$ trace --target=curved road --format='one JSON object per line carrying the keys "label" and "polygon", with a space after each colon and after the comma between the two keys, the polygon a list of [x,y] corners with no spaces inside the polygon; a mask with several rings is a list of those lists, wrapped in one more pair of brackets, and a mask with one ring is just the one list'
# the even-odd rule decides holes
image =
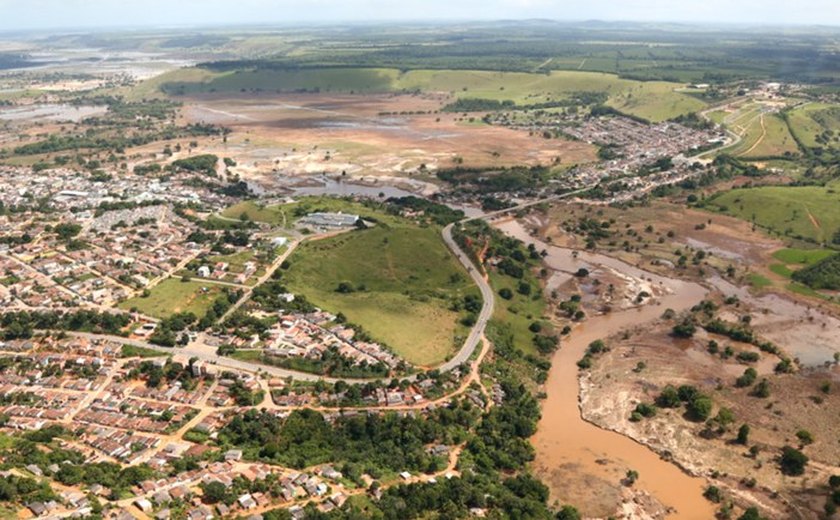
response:
{"label": "curved road", "polygon": [[[480,291],[483,304],[476,321],[463,345],[452,358],[436,369],[443,372],[452,370],[470,359],[483,338],[486,326],[494,312],[495,297],[491,286],[469,257],[458,245],[452,237],[453,227],[475,219],[490,219],[546,202],[574,196],[590,188],[578,190],[533,201],[480,216],[468,218],[448,225],[442,230],[442,238],[454,255],[468,272]],[[150,349],[170,354],[196,358],[212,365],[253,373],[267,373],[274,377],[314,382],[320,380],[331,384],[340,380],[350,383],[361,383],[373,381],[378,379],[337,378],[267,365],[257,364],[217,355],[216,349],[201,342],[192,343],[182,348],[172,348],[155,345],[146,341],[130,339],[119,336],[74,332],[68,332],[69,335],[95,340],[107,340]],[[281,261],[291,253],[299,241],[294,241],[279,259]],[[403,378],[412,381],[416,379],[416,374]],[[246,300],[250,291],[240,301]],[[276,267],[281,262],[275,262]]]}
{"label": "curved road", "polygon": [[[190,344],[182,348],[172,348],[155,345],[146,341],[107,335],[78,332],[68,332],[69,335],[95,340],[107,340],[150,349],[170,354],[196,358],[212,365],[253,373],[263,372],[279,378],[292,378],[298,380],[314,382],[320,380],[329,383],[334,383],[340,380],[351,383],[355,382],[360,383],[372,381],[376,379],[335,378],[268,365],[257,364],[217,355],[216,349],[200,342]],[[492,316],[494,308],[494,295],[492,289],[464,251],[460,249],[452,236],[452,230],[455,224],[450,224],[443,229],[442,234],[443,240],[467,271],[480,290],[483,302],[482,308],[473,327],[463,345],[456,355],[437,369],[441,371],[449,371],[468,361],[481,341],[487,324]],[[283,259],[295,248],[291,247],[283,256]],[[415,374],[404,379],[415,380]]]}
{"label": "curved road", "polygon": [[463,345],[456,355],[437,369],[441,371],[449,371],[469,360],[484,335],[486,325],[492,316],[494,309],[494,293],[487,281],[475,267],[470,259],[457,244],[451,235],[454,223],[446,226],[442,232],[443,240],[469,273],[471,277],[480,290],[483,303],[475,324]]}

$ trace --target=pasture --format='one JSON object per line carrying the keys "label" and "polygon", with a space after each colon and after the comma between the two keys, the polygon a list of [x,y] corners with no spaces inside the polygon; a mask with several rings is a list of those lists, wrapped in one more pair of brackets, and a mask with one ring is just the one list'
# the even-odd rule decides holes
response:
{"label": "pasture", "polygon": [[370,229],[355,231],[327,239],[304,243],[290,258],[291,267],[283,274],[282,282],[293,292],[303,294],[316,305],[335,313],[342,312],[350,322],[360,325],[375,339],[388,345],[398,354],[411,363],[424,366],[433,366],[441,363],[456,350],[456,335],[463,337],[467,329],[459,324],[460,314],[450,309],[453,303],[469,293],[477,293],[464,270],[445,245],[437,227],[419,227],[404,223],[396,225],[382,224]]}
{"label": "pasture", "polygon": [[840,231],[840,213],[837,209],[840,205],[840,183],[835,182],[824,186],[802,186],[798,187],[782,186],[762,187],[732,190],[715,196],[706,202],[706,207],[726,213],[754,223],[778,235],[806,240],[818,243],[830,243]]}
{"label": "pasture", "polygon": [[476,98],[513,101],[519,106],[563,100],[578,92],[594,92],[606,94],[609,105],[627,113],[653,121],[661,121],[702,109],[706,105],[697,98],[677,91],[683,84],[660,81],[644,82],[621,78],[617,75],[598,72],[576,71],[554,71],[547,73],[505,72],[466,70],[412,70],[403,72],[396,69],[374,68],[320,68],[299,70],[247,70],[219,73],[190,69],[174,72],[143,85],[140,91],[147,95],[150,90],[159,89],[168,94],[177,96],[213,93],[228,94],[247,92],[273,92],[348,93],[361,94],[407,92],[444,93],[456,98]]}
{"label": "pasture", "polygon": [[791,129],[799,140],[807,147],[818,147],[830,145],[836,146],[840,145],[840,106],[821,103],[809,103],[793,110],[788,115]]}

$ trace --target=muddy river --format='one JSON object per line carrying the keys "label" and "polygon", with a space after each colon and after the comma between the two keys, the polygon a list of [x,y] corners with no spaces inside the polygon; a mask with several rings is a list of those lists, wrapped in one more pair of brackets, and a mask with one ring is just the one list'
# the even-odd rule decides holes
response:
{"label": "muddy river", "polygon": [[[644,446],[620,434],[600,428],[583,420],[579,408],[578,361],[591,341],[609,336],[629,327],[639,326],[660,316],[667,307],[681,312],[702,300],[707,291],[700,285],[662,277],[602,255],[580,252],[574,257],[571,250],[549,245],[531,237],[517,221],[510,221],[497,226],[507,233],[548,252],[546,262],[553,268],[568,272],[586,265],[607,265],[628,275],[641,277],[663,287],[667,293],[652,304],[633,309],[592,317],[576,328],[555,355],[546,386],[547,397],[543,404],[543,415],[532,441],[537,453],[535,471],[552,488],[552,499],[574,504],[586,515],[607,515],[613,512],[604,509],[604,494],[598,491],[611,489],[617,501],[621,495],[614,490],[629,469],[636,470],[641,475],[633,488],[648,492],[665,506],[674,510],[667,519],[710,519],[714,517],[714,507],[701,496],[706,484],[703,479],[691,477]],[[632,509],[624,508],[628,515],[633,517]]]}

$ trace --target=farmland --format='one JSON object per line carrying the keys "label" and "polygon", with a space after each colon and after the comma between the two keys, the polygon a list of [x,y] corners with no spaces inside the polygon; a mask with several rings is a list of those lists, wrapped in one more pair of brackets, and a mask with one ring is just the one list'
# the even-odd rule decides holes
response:
{"label": "farmland", "polygon": [[836,146],[840,137],[840,107],[823,103],[811,103],[802,106],[790,112],[788,117],[792,128],[797,137],[806,147],[817,147],[832,144]]}
{"label": "farmland", "polygon": [[824,186],[804,186],[800,187],[774,186],[751,188],[728,191],[720,194],[707,201],[706,207],[732,215],[754,223],[775,234],[793,238],[799,238],[818,243],[830,243],[840,230],[840,214],[837,210],[840,199],[838,191],[838,182]]}
{"label": "farmland", "polygon": [[199,69],[185,69],[171,73],[165,79],[155,78],[153,84],[142,87],[144,93],[159,87],[164,92],[177,97],[201,94],[230,94],[244,91],[281,93],[286,92],[377,94],[399,92],[429,92],[442,93],[458,98],[477,98],[499,100],[510,100],[519,105],[527,105],[561,100],[579,92],[593,92],[606,94],[610,105],[633,115],[655,121],[661,121],[702,109],[705,105],[699,99],[676,91],[682,84],[665,82],[643,82],[626,79],[610,74],[594,72],[556,71],[546,74],[464,70],[413,70],[404,72],[394,69],[340,69],[321,68],[306,70],[246,70],[217,73]]}

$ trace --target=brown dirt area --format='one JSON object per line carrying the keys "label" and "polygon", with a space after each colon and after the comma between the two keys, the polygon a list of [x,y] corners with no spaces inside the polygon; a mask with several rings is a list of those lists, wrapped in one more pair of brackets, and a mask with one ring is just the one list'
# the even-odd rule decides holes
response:
{"label": "brown dirt area", "polygon": [[344,172],[356,176],[394,176],[417,175],[422,164],[428,172],[457,166],[472,167],[500,167],[522,165],[572,165],[596,160],[595,149],[590,144],[532,136],[527,132],[482,124],[478,114],[472,122],[461,114],[437,113],[445,99],[435,95],[402,95],[272,94],[243,99],[234,97],[202,96],[186,100],[183,115],[184,122],[202,122],[224,125],[234,131],[224,146],[219,141],[204,143],[206,151],[234,158],[239,164],[237,173],[256,176],[278,172],[289,175]]}
{"label": "brown dirt area", "polygon": [[[748,366],[707,353],[706,346],[710,338],[723,345],[733,344],[723,338],[700,333],[691,340],[677,340],[668,335],[672,323],[662,321],[655,327],[631,331],[628,337],[613,338],[609,343],[611,350],[597,361],[589,375],[582,379],[582,408],[585,418],[603,427],[621,432],[653,448],[692,472],[710,478],[738,503],[758,504],[770,518],[818,518],[827,495],[826,483],[829,475],[839,472],[840,448],[836,436],[836,419],[840,413],[840,400],[837,396],[840,371],[835,367],[776,376],[767,368],[777,361],[774,356],[764,353],[758,371],[771,382],[771,396],[765,399],[749,396],[749,389],[734,388],[734,380]],[[702,438],[703,424],[689,421],[683,417],[684,409],[659,409],[656,417],[635,423],[627,420],[637,403],[651,403],[667,384],[693,384],[714,398],[716,410],[723,406],[732,409],[737,420],[726,432],[711,439]],[[814,433],[815,443],[802,449],[812,461],[803,477],[786,477],[781,474],[776,460],[783,445],[799,446],[795,433],[802,428]],[[754,458],[749,455],[747,447],[733,442],[738,427],[744,423],[751,426],[749,446],[758,445],[761,452]],[[819,386],[827,381],[833,382],[834,388],[824,395]],[[640,361],[647,367],[637,374],[634,370]],[[750,479],[755,479],[755,487],[750,487]]]}
{"label": "brown dirt area", "polygon": [[[840,473],[840,446],[837,435],[837,418],[840,414],[840,368],[830,360],[834,351],[840,351],[840,308],[781,290],[759,291],[746,288],[748,273],[756,272],[769,278],[777,276],[766,268],[774,261],[771,255],[786,244],[755,229],[747,222],[656,200],[649,205],[627,209],[579,204],[557,205],[527,220],[543,239],[557,245],[586,250],[586,235],[572,231],[582,217],[609,222],[613,236],[598,240],[594,250],[661,275],[697,281],[709,288],[718,303],[735,294],[740,303],[722,306],[717,316],[734,323],[749,314],[752,328],[761,339],[772,341],[788,356],[802,360],[802,369],[795,374],[777,375],[772,371],[779,358],[762,352],[758,363],[747,365],[706,352],[709,339],[736,350],[759,352],[756,347],[706,333],[701,328],[692,340],[676,340],[668,334],[674,322],[662,321],[611,339],[611,351],[597,360],[590,375],[581,379],[583,417],[604,428],[618,431],[648,446],[692,472],[710,479],[739,505],[758,505],[769,518],[820,518],[828,492],[826,484],[829,474]],[[656,417],[636,423],[627,420],[638,402],[652,402],[666,384],[692,384],[714,397],[716,412],[722,405],[735,411],[736,420],[723,435],[708,440],[700,435],[705,425],[683,419],[683,410],[659,410]],[[802,450],[812,460],[804,477],[785,477],[779,472],[777,459],[782,445],[800,446],[795,434],[802,428],[811,432],[817,440]],[[734,381],[750,365],[771,382],[771,396],[765,399],[749,396],[749,389],[734,388]],[[745,447],[731,442],[742,423],[751,425],[750,445],[757,444],[761,451],[754,459]],[[680,250],[689,260],[684,268],[676,267]],[[695,264],[692,260],[700,249],[707,255]],[[831,391],[826,395],[819,386],[832,381]],[[639,372],[633,370],[641,360],[648,366]],[[726,275],[727,268],[734,267],[734,276]]]}

